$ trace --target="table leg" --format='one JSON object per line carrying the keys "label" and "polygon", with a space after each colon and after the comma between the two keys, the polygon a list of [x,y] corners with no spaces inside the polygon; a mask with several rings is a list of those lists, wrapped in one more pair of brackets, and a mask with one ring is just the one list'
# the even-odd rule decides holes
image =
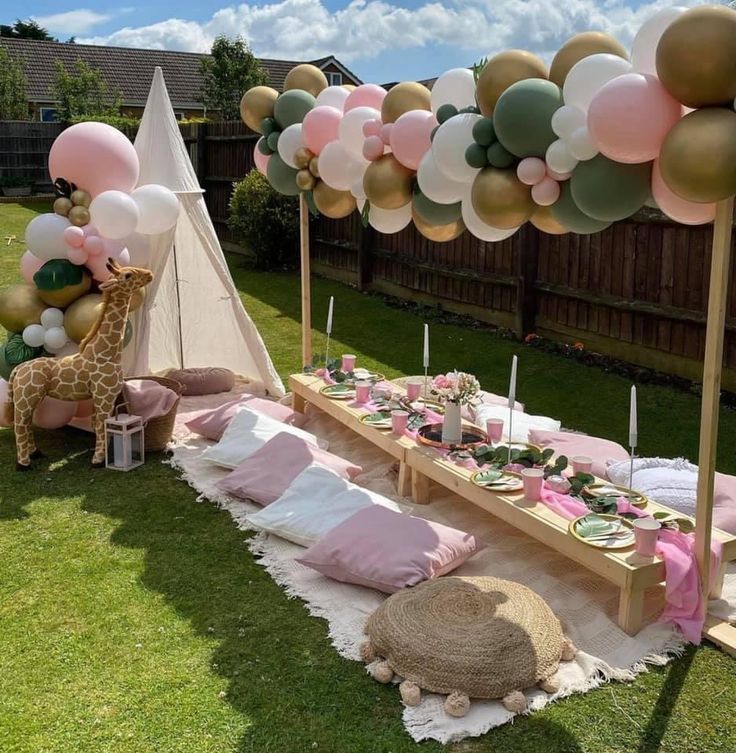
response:
{"label": "table leg", "polygon": [[409,497],[411,494],[411,483],[412,473],[411,469],[406,462],[399,461],[398,482],[397,481],[398,493],[401,497]]}
{"label": "table leg", "polygon": [[713,582],[709,598],[712,599],[720,599],[722,595],[722,591],[724,583],[724,578],[727,564],[726,562],[722,562],[718,573]]}
{"label": "table leg", "polygon": [[306,412],[306,399],[295,391],[292,395],[292,406],[295,411],[302,414]]}
{"label": "table leg", "polygon": [[621,588],[620,593],[618,619],[618,623],[620,628],[629,635],[635,635],[642,629],[643,623],[644,592],[640,589],[629,589]]}
{"label": "table leg", "polygon": [[417,504],[428,504],[430,500],[429,497],[429,485],[430,481],[428,477],[420,472],[416,469],[412,469],[411,494],[413,501]]}

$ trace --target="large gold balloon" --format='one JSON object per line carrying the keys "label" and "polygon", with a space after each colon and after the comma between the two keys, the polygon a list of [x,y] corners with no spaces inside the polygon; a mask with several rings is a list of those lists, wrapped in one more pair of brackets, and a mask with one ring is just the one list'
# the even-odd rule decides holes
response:
{"label": "large gold balloon", "polygon": [[74,206],[68,213],[68,219],[74,226],[82,227],[88,224],[91,219],[89,209],[83,206]]}
{"label": "large gold balloon", "polygon": [[688,107],[695,108],[707,106],[727,105],[732,106],[736,93],[736,12],[730,8],[722,6],[701,6],[687,11],[674,20],[664,32],[657,47],[656,58],[657,74],[662,83],[673,97]]}
{"label": "large gold balloon", "polygon": [[64,197],[60,197],[55,200],[53,205],[53,209],[55,213],[61,216],[67,216],[69,212],[73,207],[73,202],[68,198]]}
{"label": "large gold balloon", "polygon": [[371,203],[383,209],[398,209],[411,201],[412,195],[412,184],[414,172],[399,163],[392,154],[386,154],[370,164],[366,170],[363,180],[363,186],[367,198]]}
{"label": "large gold balloon", "polygon": [[72,203],[76,206],[89,207],[91,203],[92,199],[91,195],[85,190],[78,189],[73,191],[70,197]]}
{"label": "large gold balloon", "polygon": [[412,215],[414,224],[418,232],[427,239],[437,242],[448,242],[454,240],[462,234],[466,229],[463,220],[460,218],[450,223],[443,225],[429,225],[413,208]]}
{"label": "large gold balloon", "polygon": [[320,181],[315,187],[313,193],[314,203],[319,212],[327,217],[334,219],[340,219],[348,216],[356,209],[356,201],[352,194],[348,191],[340,191],[330,187],[324,181]]}
{"label": "large gold balloon", "polygon": [[41,320],[41,314],[47,306],[38,296],[35,285],[29,284],[17,284],[0,291],[0,325],[12,333],[21,333],[29,324],[39,324]]}
{"label": "large gold balloon", "polygon": [[509,50],[496,55],[485,65],[478,78],[476,93],[477,101],[483,115],[487,117],[491,117],[497,101],[503,92],[513,84],[521,80],[532,78],[539,78],[546,79],[548,74],[546,65],[540,58],[529,52],[522,50]]}
{"label": "large gold balloon", "polygon": [[693,202],[708,203],[722,200],[736,193],[736,114],[733,110],[722,108],[704,108],[690,113],[681,119],[669,132],[663,144],[660,154],[659,166],[663,179],[670,189],[683,198]]}
{"label": "large gold balloon", "polygon": [[275,89],[264,86],[256,86],[247,91],[241,99],[240,108],[241,117],[248,127],[257,133],[261,133],[261,123],[264,118],[273,117],[275,101],[278,97],[278,93]]}
{"label": "large gold balloon", "polygon": [[85,294],[90,290],[92,280],[91,276],[88,272],[83,271],[82,279],[79,283],[66,286],[60,289],[50,290],[37,290],[37,295],[43,302],[49,306],[57,308],[65,308]]}
{"label": "large gold balloon", "polygon": [[103,297],[99,294],[89,294],[77,300],[65,311],[64,318],[64,328],[69,338],[76,343],[80,343],[92,328],[102,311],[103,305]]}
{"label": "large gold balloon", "polygon": [[548,78],[561,88],[571,68],[582,59],[591,55],[602,53],[612,54],[628,60],[628,54],[625,48],[614,38],[602,32],[590,31],[576,35],[564,43],[553,59]]}
{"label": "large gold balloon", "polygon": [[530,219],[531,224],[539,230],[547,234],[554,235],[561,235],[570,232],[569,229],[557,221],[552,214],[551,207],[539,206],[534,212]]}
{"label": "large gold balloon", "polygon": [[136,311],[141,307],[145,300],[145,288],[137,288],[133,293],[130,300],[129,309],[129,313],[132,313]]}
{"label": "large gold balloon", "polygon": [[518,227],[531,218],[536,208],[531,196],[531,188],[519,180],[514,169],[501,169],[487,166],[474,179],[471,196],[473,208],[481,220],[490,226],[501,229],[509,229]]}
{"label": "large gold balloon", "polygon": [[317,178],[307,169],[302,169],[297,172],[295,180],[298,188],[302,191],[308,191],[313,189],[317,183]]}
{"label": "large gold balloon", "polygon": [[431,110],[431,95],[429,90],[423,85],[416,82],[402,82],[391,88],[388,92],[383,101],[381,109],[381,118],[383,123],[393,123],[403,114],[411,110]]}
{"label": "large gold balloon", "polygon": [[316,97],[321,92],[328,87],[328,82],[326,77],[322,70],[311,64],[300,64],[290,70],[285,79],[283,90],[286,91],[294,89],[298,89],[306,91]]}
{"label": "large gold balloon", "polygon": [[356,86],[353,84],[343,84],[342,87],[343,88],[349,91],[352,91],[356,89]]}

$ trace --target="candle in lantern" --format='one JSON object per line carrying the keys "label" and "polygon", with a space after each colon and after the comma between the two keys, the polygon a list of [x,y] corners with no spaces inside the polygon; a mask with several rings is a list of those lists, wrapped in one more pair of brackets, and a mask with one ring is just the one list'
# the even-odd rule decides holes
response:
{"label": "candle in lantern", "polygon": [[331,296],[329,301],[329,305],[327,321],[326,332],[329,336],[331,334],[332,330],[333,314],[334,298],[335,297]]}

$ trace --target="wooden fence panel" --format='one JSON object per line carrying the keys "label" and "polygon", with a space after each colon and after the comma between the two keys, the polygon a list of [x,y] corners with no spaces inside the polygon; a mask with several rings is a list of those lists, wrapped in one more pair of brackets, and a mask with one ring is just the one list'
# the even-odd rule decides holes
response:
{"label": "wooden fence panel", "polygon": [[32,184],[50,185],[48,174],[48,154],[54,140],[63,129],[62,124],[24,121],[0,121],[0,176],[26,178]]}

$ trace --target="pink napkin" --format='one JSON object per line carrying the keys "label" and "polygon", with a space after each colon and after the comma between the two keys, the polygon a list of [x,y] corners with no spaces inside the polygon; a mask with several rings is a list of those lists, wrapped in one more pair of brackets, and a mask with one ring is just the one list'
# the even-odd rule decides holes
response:
{"label": "pink napkin", "polygon": [[151,380],[143,379],[139,380],[130,380],[123,383],[123,400],[127,405],[130,414],[139,416],[146,421],[167,414],[177,401],[178,395],[172,390]]}

